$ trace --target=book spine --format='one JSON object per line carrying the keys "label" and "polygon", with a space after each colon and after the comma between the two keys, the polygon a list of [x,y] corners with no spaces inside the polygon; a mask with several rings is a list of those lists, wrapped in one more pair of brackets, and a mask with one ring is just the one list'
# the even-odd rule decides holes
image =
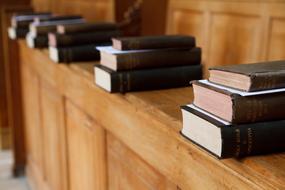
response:
{"label": "book spine", "polygon": [[119,92],[123,93],[131,91],[153,90],[162,89],[182,87],[189,86],[189,82],[192,80],[201,79],[202,77],[202,65],[194,65],[192,66],[187,66],[175,67],[155,69],[145,70],[126,71],[122,72],[114,72],[111,76],[111,88],[112,86],[111,92]]}
{"label": "book spine", "polygon": [[59,52],[59,62],[65,63],[85,61],[97,61],[100,59],[100,55],[99,51],[94,48],[94,45],[91,45],[87,46],[70,47],[64,48],[58,48]]}
{"label": "book spine", "polygon": [[238,95],[234,95],[232,98],[233,104],[233,117],[231,122],[234,123],[250,123],[262,121],[277,120],[284,119],[285,117],[284,106],[285,108],[285,92],[280,92],[282,93],[266,94],[262,95],[252,96],[243,97]]}
{"label": "book spine", "polygon": [[268,89],[283,88],[285,87],[285,82],[284,84],[285,78],[285,74],[281,72],[280,73],[276,73],[268,74],[270,73],[262,74],[264,73],[258,74],[257,74],[251,77],[251,82],[250,91],[256,91]]}
{"label": "book spine", "polygon": [[285,151],[285,127],[284,129],[285,124],[285,120],[280,120],[282,121],[277,121],[265,123],[260,123],[241,125],[233,127],[223,127],[221,133],[222,131],[222,158],[237,157],[242,157],[250,155],[256,155],[276,152]]}
{"label": "book spine", "polygon": [[83,24],[79,25],[70,25],[62,26],[64,29],[61,30],[63,31],[59,33],[66,34],[76,33],[85,32],[90,32],[95,31],[93,32],[104,31],[111,31],[118,30],[118,26],[115,24],[97,24],[91,25],[86,24]]}
{"label": "book spine", "polygon": [[44,48],[48,47],[48,37],[45,35],[41,35],[34,38],[34,47],[37,48]]}
{"label": "book spine", "polygon": [[20,28],[16,28],[16,38],[25,38],[29,31],[28,29]]}
{"label": "book spine", "polygon": [[106,32],[88,33],[83,33],[71,35],[57,35],[56,38],[56,46],[59,47],[63,47],[75,45],[95,44],[98,43],[111,42],[111,38],[114,37],[118,36],[121,34],[120,31],[109,31],[111,32]]}
{"label": "book spine", "polygon": [[130,50],[149,49],[153,49],[168,48],[172,47],[179,48],[194,48],[196,44],[195,39],[196,38],[187,36],[188,37],[179,37],[179,39],[172,39],[167,37],[163,37],[155,39],[149,40],[138,39],[128,40],[123,40],[119,42],[120,45],[113,47],[120,50]]}
{"label": "book spine", "polygon": [[199,48],[194,48],[190,50],[178,50],[160,51],[156,51],[143,53],[139,53],[125,54],[117,55],[117,70],[120,71],[127,70],[142,69],[151,68],[166,67],[182,65],[193,65],[200,64],[201,62],[201,49]]}

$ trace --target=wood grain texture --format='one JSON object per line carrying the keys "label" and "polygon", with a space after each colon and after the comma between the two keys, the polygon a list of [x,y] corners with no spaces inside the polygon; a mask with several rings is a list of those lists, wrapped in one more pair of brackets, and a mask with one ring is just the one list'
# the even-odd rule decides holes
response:
{"label": "wood grain texture", "polygon": [[160,190],[176,190],[177,186],[167,180],[167,179],[146,163],[138,156],[131,151],[124,145],[120,142],[112,135],[108,134],[107,139],[108,161],[108,184],[109,189],[116,190],[131,190],[135,189],[138,190],[149,190],[153,189]]}
{"label": "wood grain texture", "polygon": [[5,82],[6,86],[7,102],[8,122],[12,132],[12,144],[14,160],[14,165],[13,169],[14,171],[14,175],[19,175],[23,174],[26,160],[25,153],[24,132],[22,112],[21,90],[20,69],[19,59],[18,45],[16,41],[12,41],[8,39],[7,31],[7,27],[10,26],[10,18],[13,13],[21,11],[30,11],[31,7],[27,5],[20,5],[20,2],[19,5],[11,6],[2,6],[1,9],[2,36],[4,48],[3,49],[4,64],[5,72]]}
{"label": "wood grain texture", "polygon": [[207,78],[208,74],[207,69],[212,66],[255,62],[259,61],[284,59],[285,55],[284,46],[284,26],[285,14],[283,10],[285,9],[285,2],[281,1],[264,1],[260,2],[246,1],[213,1],[207,0],[199,2],[191,0],[169,0],[167,33],[172,34],[189,34],[197,37],[197,44],[203,48],[203,54],[204,74]]}
{"label": "wood grain texture", "polygon": [[[48,187],[49,190],[67,190],[67,171],[66,148],[65,130],[64,121],[64,101],[62,96],[51,86],[47,83],[41,79],[40,84],[40,102],[41,100],[40,109],[41,117],[42,135],[42,139],[37,139],[43,143],[43,160],[44,162],[43,175],[45,183]],[[32,143],[36,144],[37,140]]]}
{"label": "wood grain texture", "polygon": [[68,100],[66,102],[66,122],[68,149],[68,154],[69,188],[71,190],[82,190],[80,189],[91,190],[95,189],[106,190],[107,188],[107,174],[106,151],[106,147],[105,130],[99,125],[88,115],[83,112],[77,107]]}
{"label": "wood grain texture", "polygon": [[191,88],[184,88],[144,92],[128,93],[126,95],[116,94],[109,94],[94,85],[94,81],[93,68],[92,64],[84,64],[58,65],[49,60],[47,51],[33,50],[26,47],[25,42],[21,41],[20,46],[21,51],[25,53],[21,57],[30,68],[40,75],[41,79],[53,85],[58,93],[70,100],[103,127],[124,145],[148,165],[153,168],[171,182],[178,185],[182,189],[276,189],[285,189],[285,159],[284,154],[278,154],[250,157],[238,160],[234,159],[218,160],[192,143],[184,139],[179,133],[182,127],[181,114],[179,106],[191,102],[193,97]]}

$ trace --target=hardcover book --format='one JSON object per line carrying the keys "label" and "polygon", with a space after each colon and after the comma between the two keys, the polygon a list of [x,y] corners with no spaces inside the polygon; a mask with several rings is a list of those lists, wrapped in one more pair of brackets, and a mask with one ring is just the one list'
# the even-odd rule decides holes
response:
{"label": "hardcover book", "polygon": [[238,125],[234,125],[211,114],[192,105],[191,105],[181,107],[183,119],[183,126],[181,134],[193,142],[214,155],[219,158],[240,157],[251,155],[255,155],[285,151],[285,120],[281,120],[257,123],[251,123]]}
{"label": "hardcover book", "polygon": [[104,31],[108,31],[119,30],[119,28],[117,24],[113,23],[80,23],[78,24],[62,25],[58,25],[57,28],[57,33],[62,34],[67,34],[80,33],[93,32]]}
{"label": "hardcover book", "polygon": [[40,13],[40,12],[38,13],[30,13],[18,15],[12,16],[11,21],[11,25],[16,28],[17,27],[28,27],[30,23],[34,21],[34,18],[47,18],[51,16],[51,13],[46,12]]}
{"label": "hardcover book", "polygon": [[73,46],[67,47],[63,47],[59,48],[53,47],[49,47],[49,55],[52,60],[57,63],[67,63],[74,62],[93,61],[99,61],[100,57],[99,51],[95,49],[96,44],[93,44],[89,45]]}
{"label": "hardcover book", "polygon": [[33,36],[29,33],[26,36],[26,42],[28,46],[28,47],[33,48],[44,48],[48,47],[48,37],[45,35],[39,35],[35,37]]}
{"label": "hardcover book", "polygon": [[285,105],[285,88],[269,90],[260,91],[256,92],[245,92],[226,87],[220,85],[214,84],[206,80],[202,80],[193,82],[194,98],[194,105],[215,115],[220,118],[233,123],[250,123],[264,121],[285,119],[285,113],[284,109]]}
{"label": "hardcover book", "polygon": [[38,17],[34,18],[34,23],[38,23],[36,24],[43,22],[59,21],[64,20],[76,20],[80,19],[85,20],[85,19],[81,17],[83,16],[78,15],[52,15],[49,17],[44,17],[42,18]]}
{"label": "hardcover book", "polygon": [[161,68],[140,70],[126,71],[116,72],[109,69],[101,65],[95,65],[95,83],[102,88],[109,92],[120,92],[122,93],[131,91],[154,90],[161,89],[182,87],[189,86],[189,81],[202,78],[202,65],[181,66],[177,67]]}
{"label": "hardcover book", "polygon": [[131,50],[150,49],[173,48],[186,48],[191,49],[189,48],[195,47],[195,38],[191,36],[175,35],[164,35],[162,36],[155,36],[135,37],[131,37],[113,38],[112,40],[113,44],[113,48],[120,50]]}
{"label": "hardcover book", "polygon": [[120,31],[116,30],[112,31],[108,31],[90,32],[86,33],[66,34],[59,34],[53,33],[49,34],[49,45],[53,47],[62,47],[79,45],[94,44],[102,43],[111,42],[111,38],[115,36],[119,36],[121,34]]}
{"label": "hardcover book", "polygon": [[23,28],[19,28],[9,27],[8,30],[8,35],[10,39],[14,40],[20,38],[25,38],[27,34],[29,31],[28,29]]}
{"label": "hardcover book", "polygon": [[259,63],[249,64],[239,64],[235,65],[225,66],[210,68],[210,76],[209,80],[214,83],[220,84],[226,86],[238,89],[245,91],[255,91],[285,87],[285,61],[284,60],[280,61],[264,62]]}
{"label": "hardcover book", "polygon": [[32,36],[36,37],[37,35],[41,35],[46,34],[46,35],[51,32],[56,32],[57,28],[57,25],[62,24],[70,24],[79,23],[83,23],[86,21],[83,19],[70,19],[68,20],[64,20],[48,21],[37,23],[32,23],[30,26],[30,32]]}
{"label": "hardcover book", "polygon": [[200,64],[201,60],[201,48],[183,49],[163,49],[141,50],[134,50],[124,51],[116,50],[110,46],[108,47],[96,47],[100,52],[101,59],[100,63],[104,66],[116,71],[130,70],[139,69],[154,68],[175,66],[190,65],[195,65]]}

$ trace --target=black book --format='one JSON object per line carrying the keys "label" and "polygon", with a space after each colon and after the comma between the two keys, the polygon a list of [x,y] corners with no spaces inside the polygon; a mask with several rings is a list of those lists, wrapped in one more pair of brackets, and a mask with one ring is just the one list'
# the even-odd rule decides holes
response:
{"label": "black book", "polygon": [[234,125],[216,117],[213,115],[193,105],[189,105],[187,106],[182,106],[183,126],[181,134],[210,153],[219,158],[240,157],[244,157],[250,155],[255,155],[271,153],[285,151],[285,120],[281,120],[265,122],[243,124],[239,125]]}
{"label": "black book", "polygon": [[61,63],[79,62],[90,61],[99,61],[100,57],[100,55],[99,51],[95,49],[96,44],[92,44],[88,45],[74,46],[57,48],[55,47],[51,47],[49,48],[49,52],[50,60],[51,58],[54,62]]}
{"label": "black book", "polygon": [[15,40],[13,39],[25,38],[27,34],[29,31],[29,29],[27,28],[21,28],[9,27],[8,30],[8,35],[10,39]]}
{"label": "black book", "polygon": [[53,47],[59,47],[74,46],[79,45],[94,44],[110,42],[112,37],[118,36],[122,33],[118,30],[113,30],[115,31],[110,31],[90,32],[86,33],[66,34],[62,34],[50,33],[49,36],[49,45]]}
{"label": "black book", "polygon": [[28,47],[33,48],[44,48],[48,47],[48,36],[46,35],[39,35],[35,37],[29,33],[26,36],[26,42],[28,46]]}
{"label": "black book", "polygon": [[182,66],[151,69],[126,71],[116,72],[101,65],[95,65],[95,83],[104,89],[109,92],[120,92],[122,93],[131,91],[154,90],[172,88],[188,86],[191,80],[200,79],[202,76],[202,66],[200,65]]}

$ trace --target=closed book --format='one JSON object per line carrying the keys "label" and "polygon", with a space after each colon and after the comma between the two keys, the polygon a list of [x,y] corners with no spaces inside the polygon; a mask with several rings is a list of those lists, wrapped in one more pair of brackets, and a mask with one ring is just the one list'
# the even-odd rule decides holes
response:
{"label": "closed book", "polygon": [[99,61],[100,57],[99,51],[95,49],[96,44],[92,44],[90,45],[75,46],[67,47],[56,48],[54,47],[49,47],[49,55],[52,60],[57,63],[66,63],[75,62],[94,61]]}
{"label": "closed book", "polygon": [[119,36],[121,34],[120,31],[116,30],[112,31],[108,31],[92,32],[85,33],[67,34],[59,34],[53,33],[49,34],[49,45],[53,47],[62,47],[79,45],[94,44],[100,43],[111,42],[111,38],[115,36]]}
{"label": "closed book", "polygon": [[69,20],[72,20],[83,19],[82,16],[78,15],[51,15],[50,17],[46,17],[42,18],[38,17],[34,18],[34,22],[37,23],[45,22],[50,21],[48,22],[53,21]]}
{"label": "closed book", "polygon": [[214,155],[219,158],[242,157],[252,155],[256,155],[281,152],[285,150],[285,120],[281,120],[265,122],[241,124],[242,125],[234,125],[218,118],[213,115],[198,108],[192,105],[182,106],[183,127],[181,133],[181,134],[193,142]]}
{"label": "closed book", "polygon": [[15,40],[13,39],[25,38],[27,34],[29,31],[28,29],[20,28],[9,27],[8,30],[8,35],[10,39]]}
{"label": "closed book", "polygon": [[285,87],[285,60],[279,61],[271,61],[249,64],[240,64],[227,66],[223,66],[210,68],[210,76],[209,80],[214,83],[220,84],[226,86],[238,89],[245,91],[255,91]]}
{"label": "closed book", "polygon": [[26,36],[26,42],[28,46],[28,47],[33,48],[44,48],[48,47],[48,39],[47,35],[39,35],[35,37],[31,35],[30,34],[29,32]]}
{"label": "closed book", "polygon": [[113,30],[117,30],[119,29],[117,24],[113,23],[80,23],[78,24],[62,25],[58,25],[57,28],[57,33],[62,34],[83,33],[88,32],[108,31]]}
{"label": "closed book", "polygon": [[220,85],[214,84],[206,80],[202,80],[193,82],[194,98],[194,105],[215,115],[229,122],[236,123],[248,123],[265,121],[285,119],[285,113],[284,109],[285,105],[285,88],[269,90],[260,91],[256,92],[245,92],[226,87]]}
{"label": "closed book", "polygon": [[184,66],[152,69],[138,70],[126,71],[116,72],[109,69],[101,65],[95,65],[95,83],[104,89],[109,92],[120,92],[122,93],[132,91],[155,90],[162,89],[182,87],[189,86],[189,81],[202,78],[202,65]]}
{"label": "closed book", "polygon": [[86,21],[83,19],[69,19],[65,20],[62,20],[48,21],[37,23],[33,23],[30,25],[30,29],[31,35],[35,36],[39,35],[46,34],[46,35],[51,32],[56,32],[58,23],[59,24],[67,24],[82,23]]}
{"label": "closed book", "polygon": [[155,68],[164,67],[176,66],[189,65],[195,65],[200,64],[201,60],[201,48],[183,49],[164,49],[142,50],[132,50],[124,51],[116,50],[110,46],[108,47],[97,47],[98,50],[100,50],[101,59],[100,63],[105,66],[115,71],[119,71],[139,69]]}
{"label": "closed book", "polygon": [[14,27],[29,27],[29,24],[34,21],[35,18],[47,18],[51,16],[51,13],[47,12],[38,12],[33,13],[29,13],[12,16],[11,21],[11,25]]}
{"label": "closed book", "polygon": [[114,48],[120,50],[130,50],[151,49],[172,48],[190,48],[195,47],[195,38],[191,36],[181,35],[164,35],[162,36],[153,36],[133,37],[128,37],[116,38],[112,39],[113,45]]}

